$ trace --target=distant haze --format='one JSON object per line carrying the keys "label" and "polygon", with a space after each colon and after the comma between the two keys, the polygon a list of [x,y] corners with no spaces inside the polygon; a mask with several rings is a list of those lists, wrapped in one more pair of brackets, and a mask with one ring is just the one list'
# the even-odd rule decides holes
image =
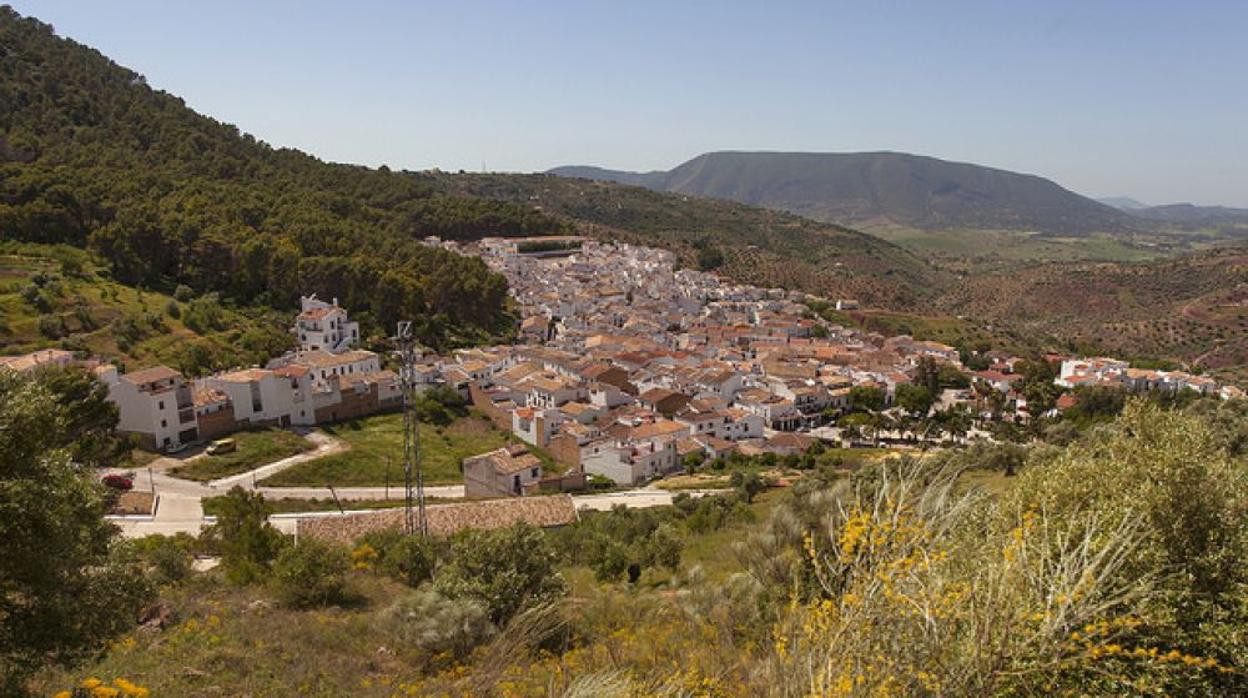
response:
{"label": "distant haze", "polygon": [[414,169],[541,171],[565,163],[592,163],[628,171],[662,170],[704,152],[724,150],[902,151],[1040,175],[1084,196],[1248,208],[1248,90],[1241,89],[1248,60],[1248,2],[952,2],[899,5],[850,2],[720,3],[694,2],[566,3],[548,2],[262,2],[171,3],[152,0],[16,0],[12,5],[145,75],[151,85],[183,95],[190,106],[274,144],[298,147],[329,160]]}

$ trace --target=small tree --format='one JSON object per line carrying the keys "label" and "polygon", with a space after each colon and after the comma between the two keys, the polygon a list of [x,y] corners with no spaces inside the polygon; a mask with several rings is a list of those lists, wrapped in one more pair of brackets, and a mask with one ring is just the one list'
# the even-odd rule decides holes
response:
{"label": "small tree", "polygon": [[926,387],[910,384],[897,385],[895,401],[900,408],[911,414],[922,416],[926,415],[934,402],[934,396]]}
{"label": "small tree", "polygon": [[469,530],[458,534],[452,542],[450,562],[439,569],[434,583],[439,592],[453,599],[474,599],[485,605],[493,622],[501,625],[522,610],[563,596],[567,590],[566,584],[556,568],[557,557],[541,531],[525,523],[506,528],[487,531]]}
{"label": "small tree", "polygon": [[284,548],[274,562],[272,580],[280,600],[286,605],[297,608],[304,608],[327,605],[342,600],[346,586],[346,574],[350,566],[347,553],[343,548],[305,537],[295,545]]}
{"label": "small tree", "polygon": [[193,556],[190,549],[193,539],[185,533],[181,533],[176,536],[152,535],[140,540],[136,544],[142,558],[150,566],[150,574],[159,584],[173,584],[188,578],[192,572]]}
{"label": "small tree", "polygon": [[687,474],[693,475],[701,465],[705,462],[706,458],[705,452],[699,450],[688,453],[682,458],[682,464]]}
{"label": "small tree", "polygon": [[618,542],[607,540],[602,540],[601,549],[591,563],[597,580],[601,582],[613,581],[619,579],[625,572],[630,562],[628,550]]}
{"label": "small tree", "polygon": [[382,549],[381,568],[395,578],[412,587],[416,587],[432,579],[438,558],[438,551],[433,541],[427,538],[411,535],[400,535],[396,540]]}
{"label": "small tree", "polygon": [[760,475],[754,472],[744,473],[741,471],[735,471],[730,478],[730,483],[736,490],[739,495],[743,499],[748,503],[752,503],[753,499],[767,487],[766,483]]}
{"label": "small tree", "polygon": [[683,542],[676,530],[671,524],[662,524],[652,533],[648,541],[649,558],[652,563],[673,572],[679,568],[683,546]]}
{"label": "small tree", "polygon": [[876,412],[881,410],[885,407],[886,395],[882,389],[872,386],[855,386],[850,389],[848,398],[851,409],[858,412]]}
{"label": "small tree", "polygon": [[219,546],[222,554],[222,565],[229,579],[236,584],[247,584],[260,580],[285,544],[285,537],[267,521],[272,510],[259,492],[248,492],[235,485],[222,499],[216,523],[205,532],[209,540]]}

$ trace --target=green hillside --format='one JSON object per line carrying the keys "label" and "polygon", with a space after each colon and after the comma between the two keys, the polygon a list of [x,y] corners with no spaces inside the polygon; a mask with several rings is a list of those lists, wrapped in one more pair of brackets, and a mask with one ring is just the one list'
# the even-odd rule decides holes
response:
{"label": "green hillside", "polygon": [[149,88],[142,76],[116,64],[93,49],[55,35],[50,26],[0,7],[0,144],[0,239],[86,247],[108,262],[117,281],[168,290],[185,283],[198,293],[215,292],[241,303],[293,308],[302,292],[340,298],[371,326],[391,327],[396,318],[413,317],[426,341],[442,343],[482,338],[508,329],[505,281],[478,261],[420,245],[417,238],[432,234],[453,237],[561,232],[566,226],[522,204],[441,195],[416,175],[325,163],[295,150],[272,148],[231,126],[193,112],[178,97]]}
{"label": "green hillside", "polygon": [[0,242],[0,354],[18,354],[51,347],[80,351],[132,368],[158,363],[165,363],[193,376],[215,369],[260,363],[293,345],[289,328],[291,314],[266,309],[225,307],[213,294],[194,296],[186,286],[177,293],[179,298],[118,283],[86,253],[73,247]]}

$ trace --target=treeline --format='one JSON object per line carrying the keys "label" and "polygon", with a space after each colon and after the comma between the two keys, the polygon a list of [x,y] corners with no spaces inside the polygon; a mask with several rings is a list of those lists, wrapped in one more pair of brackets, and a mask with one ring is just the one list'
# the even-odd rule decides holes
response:
{"label": "treeline", "polygon": [[0,237],[32,242],[61,243],[88,248],[109,262],[118,281],[162,289],[185,283],[199,292],[216,292],[241,303],[293,307],[302,292],[340,298],[368,321],[388,330],[398,318],[416,318],[425,341],[436,342],[500,332],[510,326],[505,308],[506,282],[479,261],[418,244],[425,235],[461,240],[488,235],[517,236],[567,232],[567,225],[523,204],[440,194],[425,175],[326,163],[294,150],[273,148],[230,126],[193,112],[177,97],[149,88],[142,77],[87,47],[55,36],[51,27],[6,8],[0,8],[0,152]]}

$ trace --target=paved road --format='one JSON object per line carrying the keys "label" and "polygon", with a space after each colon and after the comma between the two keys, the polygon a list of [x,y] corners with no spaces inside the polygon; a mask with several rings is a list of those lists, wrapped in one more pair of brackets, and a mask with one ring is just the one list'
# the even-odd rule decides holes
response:
{"label": "paved road", "polygon": [[[326,487],[266,487],[257,485],[261,480],[303,462],[346,450],[347,444],[319,431],[309,431],[303,435],[316,446],[312,450],[241,473],[205,483],[178,478],[169,474],[170,470],[202,457],[202,453],[182,457],[166,456],[152,462],[146,473],[142,469],[135,471],[135,488],[139,490],[151,489],[157,496],[157,509],[152,517],[113,517],[114,521],[128,538],[155,534],[172,535],[181,532],[196,534],[210,521],[205,520],[201,499],[218,496],[235,486],[259,492],[267,499],[331,499],[336,495],[346,510],[350,510],[349,502],[364,500],[401,500],[404,495],[403,487],[347,487],[330,489]],[[608,510],[619,503],[634,509],[670,505],[674,494],[655,486],[618,492],[578,495],[572,497],[579,510]],[[275,515],[269,520],[283,532],[293,533],[296,520],[302,517],[333,515],[338,511]],[[464,485],[442,485],[425,487],[427,497],[441,499],[463,499]],[[694,497],[710,494],[715,490],[688,491]]]}

